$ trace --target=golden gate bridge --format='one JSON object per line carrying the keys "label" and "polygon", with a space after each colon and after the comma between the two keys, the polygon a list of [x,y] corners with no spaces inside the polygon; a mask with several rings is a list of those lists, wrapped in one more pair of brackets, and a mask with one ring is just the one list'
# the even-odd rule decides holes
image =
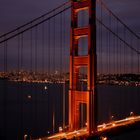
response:
{"label": "golden gate bridge", "polygon": [[8,135],[12,127],[9,127],[8,123],[10,119],[9,114],[10,112],[11,121],[15,122],[15,130],[12,135],[18,139],[37,139],[41,140],[46,139],[100,139],[105,140],[112,135],[133,129],[139,128],[140,119],[138,106],[140,97],[140,58],[139,41],[140,37],[134,32],[117,16],[109,9],[103,1],[99,0],[95,1],[89,0],[77,0],[67,2],[31,21],[7,33],[0,36],[0,81],[2,86],[0,87],[1,93],[1,110],[2,114],[1,133],[0,137],[3,139],[9,139],[13,136]]}

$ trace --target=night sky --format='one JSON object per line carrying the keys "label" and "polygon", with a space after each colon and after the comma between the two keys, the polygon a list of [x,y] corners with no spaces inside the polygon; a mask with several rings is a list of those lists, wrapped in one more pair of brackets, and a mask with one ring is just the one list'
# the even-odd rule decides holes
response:
{"label": "night sky", "polygon": [[[68,0],[21,0],[23,1],[17,0],[1,0],[0,3],[0,34],[2,34],[29,21],[39,16],[61,4],[67,1]],[[117,14],[120,18],[121,19],[139,35],[140,35],[140,0],[104,0],[105,2],[111,10]]]}
{"label": "night sky", "polygon": [[[1,35],[22,25],[44,14],[62,4],[68,0],[40,0],[42,1],[36,0],[26,0],[22,1],[16,0],[8,1],[10,0],[1,0],[0,7],[0,35]],[[140,4],[140,0],[110,0],[103,0],[103,1],[113,13],[114,13],[139,36],[140,36],[140,7],[139,9]],[[9,64],[13,64],[12,60],[13,61],[17,60],[17,56],[14,56],[14,51],[10,51],[13,52],[13,56],[10,58],[9,56]],[[108,60],[108,54],[103,54],[105,65]],[[120,27],[119,31],[121,35],[124,29]],[[105,21],[109,21],[108,15],[108,17],[104,17]],[[59,35],[57,32],[56,38],[59,40]],[[103,47],[107,48],[107,44],[105,42]],[[58,49],[60,45],[60,40],[57,44]],[[68,30],[69,35],[67,35],[67,40],[69,40],[69,36],[70,34]],[[134,69],[137,69],[137,65],[135,63]],[[130,58],[129,57],[130,53],[128,53],[128,63]],[[127,35],[128,37],[128,43],[130,40],[129,35]],[[105,35],[103,41],[104,43],[106,40]],[[53,47],[53,40],[51,40],[51,44]],[[67,47],[69,47],[69,43],[67,43]],[[123,57],[123,53],[119,56]],[[99,38],[98,40],[97,38],[98,42],[100,42]],[[30,57],[29,53],[27,57]],[[59,25],[56,23],[57,26],[61,26]],[[112,54],[112,59],[113,57],[113,52]],[[64,20],[68,20],[67,18]],[[39,62],[40,64],[40,60],[38,60]],[[133,63],[135,62],[133,59]],[[70,21],[66,21],[69,22],[70,24]],[[129,69],[131,66],[130,64]],[[115,23],[114,25],[117,23],[113,22]],[[136,45],[133,46],[136,47]],[[132,41],[135,42],[137,41]]]}

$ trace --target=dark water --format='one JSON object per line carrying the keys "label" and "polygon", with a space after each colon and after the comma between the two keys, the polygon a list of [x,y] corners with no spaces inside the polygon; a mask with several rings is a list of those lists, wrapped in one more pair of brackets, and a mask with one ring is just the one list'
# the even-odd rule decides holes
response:
{"label": "dark water", "polygon": [[[68,84],[57,84],[27,83],[19,83],[1,80],[0,81],[0,140],[22,140],[25,134],[31,135],[33,137],[45,136],[53,133],[54,132],[58,132],[59,126],[63,126],[64,122],[66,126],[68,122],[68,112],[67,108],[68,104]],[[111,86],[100,85],[98,88],[98,123],[101,124],[105,122],[109,122],[112,115],[114,116],[114,120],[124,118],[128,116],[132,110],[136,114],[140,114],[140,109],[139,105],[140,99],[140,87],[129,87]],[[110,139],[117,140],[122,140],[126,139],[129,140],[138,138],[140,135],[140,130],[112,138]],[[65,111],[65,118],[63,118],[63,114]],[[62,105],[65,101],[65,106]],[[46,85],[47,89],[44,89]]]}

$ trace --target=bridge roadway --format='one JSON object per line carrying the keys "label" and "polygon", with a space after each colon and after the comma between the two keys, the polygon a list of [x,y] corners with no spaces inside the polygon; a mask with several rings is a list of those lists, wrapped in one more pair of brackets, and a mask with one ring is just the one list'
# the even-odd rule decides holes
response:
{"label": "bridge roadway", "polygon": [[[132,116],[121,120],[113,121],[109,123],[103,123],[102,125],[98,125],[97,130],[98,130],[96,136],[108,135],[107,134],[108,132],[112,133],[112,130],[116,129],[120,129],[125,126],[126,127],[130,127],[134,125],[135,124],[140,123],[140,116]],[[74,132],[63,132],[57,133],[53,135],[48,137],[44,137],[36,139],[34,140],[56,140],[67,139],[71,139],[75,137],[79,137],[83,136],[88,137],[88,132],[86,128],[81,128],[83,129],[72,131]],[[91,137],[95,137],[93,136],[95,135],[91,136]]]}

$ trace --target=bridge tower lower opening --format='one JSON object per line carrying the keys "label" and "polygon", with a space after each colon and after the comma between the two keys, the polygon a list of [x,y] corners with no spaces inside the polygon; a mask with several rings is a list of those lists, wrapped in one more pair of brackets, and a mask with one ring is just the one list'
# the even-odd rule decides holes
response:
{"label": "bridge tower lower opening", "polygon": [[[83,125],[83,121],[81,124],[81,117],[84,117],[84,122],[86,119],[86,126],[89,133],[90,134],[95,133],[97,129],[97,102],[96,81],[96,77],[97,69],[96,62],[97,64],[96,49],[96,1],[94,0],[72,0],[71,15],[71,35],[70,56],[70,76],[69,97],[69,130],[72,131],[80,129]],[[86,67],[87,71],[87,90],[85,91],[82,90],[78,90],[77,85],[80,68],[84,68],[82,67]],[[89,17],[89,21],[87,26],[82,27],[78,27],[78,12],[87,9],[88,11]],[[87,48],[87,55],[80,55],[78,52],[78,43],[80,38],[85,38],[83,37],[87,37],[88,41]],[[84,111],[86,115],[86,117],[81,115],[82,111],[81,110],[82,105],[83,106],[85,107]]]}

